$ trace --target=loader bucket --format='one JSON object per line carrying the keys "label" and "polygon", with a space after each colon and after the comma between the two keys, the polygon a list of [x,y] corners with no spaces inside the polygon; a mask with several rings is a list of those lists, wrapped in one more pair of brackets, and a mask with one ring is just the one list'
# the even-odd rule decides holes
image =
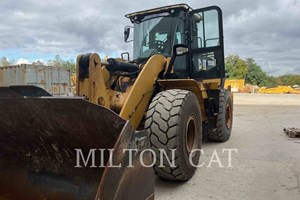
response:
{"label": "loader bucket", "polygon": [[[0,199],[28,199],[32,200],[39,199],[99,199],[103,200],[118,199],[154,199],[154,175],[151,167],[142,167],[140,160],[141,155],[145,164],[151,163],[151,156],[148,152],[142,153],[143,149],[147,148],[148,142],[148,135],[143,131],[134,131],[130,124],[111,111],[103,107],[92,104],[82,98],[55,98],[35,90],[28,92],[25,87],[17,88],[0,88]],[[131,162],[129,160],[129,152],[122,150],[136,148],[138,153],[133,153]],[[127,167],[129,162],[134,167]]]}

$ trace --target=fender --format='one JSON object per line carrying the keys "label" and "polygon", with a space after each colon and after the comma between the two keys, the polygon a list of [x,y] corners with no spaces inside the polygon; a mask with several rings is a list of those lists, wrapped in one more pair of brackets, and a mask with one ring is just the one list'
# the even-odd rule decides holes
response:
{"label": "fender", "polygon": [[167,80],[158,80],[158,82],[161,86],[163,90],[172,89],[181,89],[190,91],[194,93],[198,99],[201,111],[202,117],[202,121],[206,121],[206,117],[204,103],[203,103],[205,98],[207,98],[207,93],[202,83],[199,83],[197,82],[193,79],[169,79]]}

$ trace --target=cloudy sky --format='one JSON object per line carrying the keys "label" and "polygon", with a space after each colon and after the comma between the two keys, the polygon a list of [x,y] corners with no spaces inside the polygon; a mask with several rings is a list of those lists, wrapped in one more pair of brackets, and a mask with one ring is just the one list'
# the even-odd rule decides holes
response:
{"label": "cloudy sky", "polygon": [[[0,5],[0,57],[8,57],[15,60],[31,62],[37,60],[45,61],[52,58],[57,54],[66,59],[76,59],[77,53],[98,52],[102,55],[117,56],[124,51],[130,50],[132,43],[127,44],[123,42],[123,27],[130,24],[128,19],[124,17],[125,14],[140,10],[184,2],[175,0],[109,0],[91,0],[87,1],[77,0],[1,0]],[[274,75],[280,75],[288,73],[300,73],[300,0],[222,0],[191,0],[185,2],[195,9],[216,4],[223,9],[224,19],[225,55],[238,54],[243,58],[252,57],[258,62],[267,73]]]}

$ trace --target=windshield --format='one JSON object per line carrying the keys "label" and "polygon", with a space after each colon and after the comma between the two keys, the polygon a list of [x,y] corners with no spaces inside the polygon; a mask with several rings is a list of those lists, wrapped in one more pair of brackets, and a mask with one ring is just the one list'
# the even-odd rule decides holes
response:
{"label": "windshield", "polygon": [[162,54],[165,56],[171,56],[172,48],[174,40],[173,38],[177,25],[178,21],[178,17],[171,16],[159,17],[154,17],[141,22],[142,23],[134,23],[134,40],[133,57],[134,59],[141,58],[147,58],[152,55],[157,54]]}

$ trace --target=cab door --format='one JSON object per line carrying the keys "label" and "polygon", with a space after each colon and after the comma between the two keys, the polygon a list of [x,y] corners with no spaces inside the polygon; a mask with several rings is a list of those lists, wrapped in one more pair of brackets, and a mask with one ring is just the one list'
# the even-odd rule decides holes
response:
{"label": "cab door", "polygon": [[190,40],[191,40],[190,47],[191,52],[189,61],[190,61],[189,65],[192,66],[191,69],[192,78],[193,78],[199,81],[207,79],[213,79],[220,78],[223,84],[225,76],[224,55],[223,28],[222,21],[222,12],[220,8],[215,6],[208,7],[194,10],[190,13],[189,18]]}

